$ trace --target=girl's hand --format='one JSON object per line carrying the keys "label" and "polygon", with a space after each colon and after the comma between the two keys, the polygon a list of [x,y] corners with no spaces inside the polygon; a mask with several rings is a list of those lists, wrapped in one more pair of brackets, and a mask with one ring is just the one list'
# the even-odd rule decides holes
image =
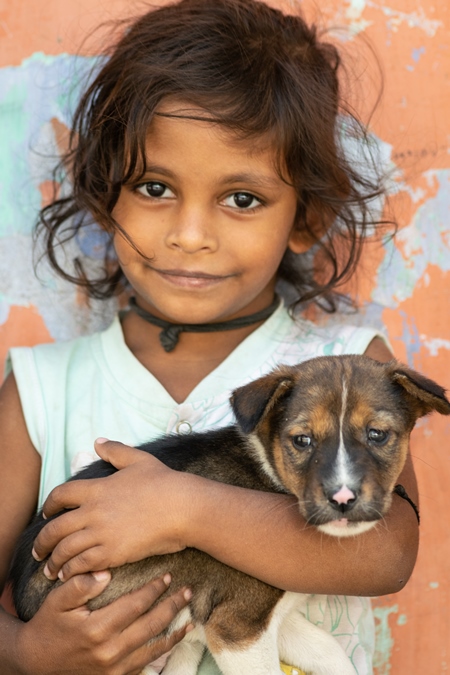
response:
{"label": "girl's hand", "polygon": [[188,499],[183,498],[183,488],[189,485],[190,475],[174,471],[149,454],[122,444],[101,439],[95,445],[97,453],[104,459],[112,463],[119,471],[105,478],[73,481],[57,487],[49,495],[44,505],[44,513],[47,518],[66,508],[71,510],[52,520],[42,529],[35,541],[33,555],[41,561],[51,552],[44,573],[51,579],[59,578],[64,581],[76,574],[102,570],[142,559],[149,556],[180,551],[186,546],[181,537]]}
{"label": "girl's hand", "polygon": [[40,609],[28,623],[18,623],[15,643],[15,651],[23,673],[35,675],[128,675],[140,673],[143,667],[171,649],[186,634],[186,627],[168,637],[161,637],[148,644],[162,632],[188,603],[191,591],[183,589],[162,601],[155,608],[151,607],[170,583],[170,575],[153,581],[142,588],[120,598],[102,609],[91,611],[86,606],[87,601],[101,593],[110,581],[110,573],[104,571],[93,574],[78,575],[59,587],[51,591]]}

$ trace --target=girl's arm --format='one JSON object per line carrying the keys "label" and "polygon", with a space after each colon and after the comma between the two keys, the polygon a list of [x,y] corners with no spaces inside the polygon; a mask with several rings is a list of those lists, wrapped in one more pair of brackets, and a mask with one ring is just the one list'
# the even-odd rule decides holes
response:
{"label": "girl's arm", "polygon": [[[147,645],[149,636],[156,636],[188,602],[183,590],[151,610],[153,603],[166,589],[170,578],[157,580],[134,594],[95,612],[89,612],[85,603],[100,593],[110,580],[109,571],[77,576],[51,593],[33,619],[24,623],[0,608],[0,670],[3,675],[93,675],[111,673],[138,673],[144,665],[170,649],[184,634],[184,630],[167,640],[158,641],[154,648]],[[40,474],[40,459],[28,436],[14,377],[10,375],[0,391],[0,427],[2,431],[0,455],[0,594],[4,587],[12,554],[17,538],[30,519],[36,507]]]}
{"label": "girl's arm", "polygon": [[[79,508],[54,520],[42,530],[34,545],[39,555],[54,548],[49,564],[50,576],[55,578],[60,567],[65,580],[76,573],[132,562],[151,555],[177,551],[187,546],[198,548],[227,564],[282,589],[306,593],[358,595],[377,595],[395,592],[403,588],[411,573],[416,559],[418,532],[416,516],[408,503],[396,496],[388,514],[377,527],[357,537],[341,539],[321,534],[313,527],[308,527],[299,513],[295,498],[243,489],[171,470],[146,453],[112,441],[96,445],[98,454],[121,470],[108,478],[70,483],[53,491],[46,507],[49,513],[58,512],[64,504]],[[414,475],[409,461],[399,480],[413,499],[416,495]]]}
{"label": "girl's arm", "polygon": [[[35,543],[37,555],[42,558],[53,550],[48,566],[49,576],[55,578],[59,570],[65,579],[76,573],[116,566],[152,555],[176,551],[188,546],[199,548],[225,563],[282,589],[306,593],[360,595],[377,595],[396,592],[404,586],[414,567],[418,545],[418,528],[415,513],[407,502],[395,496],[389,513],[377,527],[357,537],[341,539],[324,535],[307,525],[300,515],[294,498],[242,489],[188,474],[172,471],[150,455],[116,442],[96,443],[97,453],[122,471],[103,479],[74,482],[55,488],[44,506],[49,516],[65,507],[74,507],[73,511],[54,520],[42,530]],[[399,481],[417,504],[417,487],[410,457]],[[366,353],[381,360],[390,360],[393,356],[380,340],[375,340]]]}

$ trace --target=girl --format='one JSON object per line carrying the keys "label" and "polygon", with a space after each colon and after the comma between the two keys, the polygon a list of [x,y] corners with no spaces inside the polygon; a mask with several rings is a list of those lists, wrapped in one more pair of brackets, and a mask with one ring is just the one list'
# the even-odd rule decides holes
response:
{"label": "girl", "polygon": [[[338,86],[339,55],[297,16],[287,16],[253,0],[186,0],[146,14],[127,29],[78,106],[64,167],[73,186],[41,213],[40,229],[50,262],[60,273],[95,297],[109,297],[127,287],[135,299],[105,332],[68,343],[12,350],[8,377],[1,393],[0,419],[3,437],[0,474],[3,523],[0,530],[1,578],[4,582],[14,542],[39,503],[48,516],[64,508],[74,509],[46,526],[35,543],[36,559],[50,555],[45,574],[67,582],[51,595],[28,625],[2,613],[0,627],[2,673],[134,674],[169,645],[159,643],[153,652],[144,642],[168,624],[170,612],[146,611],[155,597],[152,588],[124,598],[97,612],[88,613],[84,602],[101,592],[109,577],[105,569],[156,554],[196,547],[232,566],[280,588],[310,594],[307,617],[336,634],[360,675],[372,672],[373,624],[367,596],[396,592],[404,586],[414,566],[418,537],[416,517],[409,505],[396,498],[384,526],[345,542],[321,535],[302,520],[291,497],[251,492],[173,471],[132,446],[167,432],[182,433],[230,423],[229,391],[282,363],[293,363],[321,354],[364,353],[384,361],[392,356],[382,337],[373,330],[348,326],[318,327],[298,313],[310,300],[332,311],[336,309],[334,289],[354,271],[364,238],[376,226],[368,203],[383,192],[348,163],[340,143],[342,105]],[[93,278],[78,257],[70,270],[58,254],[58,246],[91,226],[94,218],[109,238],[102,273]],[[56,486],[83,464],[96,436],[119,439],[128,445],[97,439],[95,450],[121,470],[107,479]],[[400,480],[414,500],[418,497],[410,460]],[[293,301],[290,312],[274,293],[277,280]],[[199,672],[203,675],[219,672],[207,654]]]}

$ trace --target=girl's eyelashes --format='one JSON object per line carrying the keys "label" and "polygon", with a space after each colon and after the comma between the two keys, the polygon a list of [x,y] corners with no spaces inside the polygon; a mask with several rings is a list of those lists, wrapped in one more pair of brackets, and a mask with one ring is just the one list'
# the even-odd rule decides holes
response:
{"label": "girl's eyelashes", "polygon": [[150,181],[136,186],[135,191],[145,197],[148,197],[156,199],[161,198],[172,199],[176,196],[169,187],[163,183],[158,181]]}
{"label": "girl's eyelashes", "polygon": [[251,211],[259,207],[263,204],[262,200],[256,197],[252,194],[247,192],[235,192],[224,199],[222,203],[227,206],[235,209]]}
{"label": "girl's eyelashes", "polygon": [[[263,205],[263,201],[251,193],[243,191],[233,193],[222,200],[220,204],[236,210],[251,212],[255,210]],[[172,190],[164,183],[159,181],[148,181],[135,186],[134,191],[146,198],[157,199],[173,199],[177,197]]]}

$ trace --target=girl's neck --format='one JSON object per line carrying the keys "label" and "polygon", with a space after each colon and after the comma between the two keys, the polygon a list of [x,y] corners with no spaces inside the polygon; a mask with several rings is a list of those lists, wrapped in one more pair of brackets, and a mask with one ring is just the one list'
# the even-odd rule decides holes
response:
{"label": "girl's neck", "polygon": [[128,312],[122,320],[122,327],[126,344],[133,354],[147,370],[151,372],[177,403],[183,402],[194,388],[208,375],[220,365],[246,337],[256,330],[263,322],[235,330],[210,333],[182,333],[175,349],[169,353],[165,352],[160,343],[159,336],[161,329],[148,323],[132,312]]}

